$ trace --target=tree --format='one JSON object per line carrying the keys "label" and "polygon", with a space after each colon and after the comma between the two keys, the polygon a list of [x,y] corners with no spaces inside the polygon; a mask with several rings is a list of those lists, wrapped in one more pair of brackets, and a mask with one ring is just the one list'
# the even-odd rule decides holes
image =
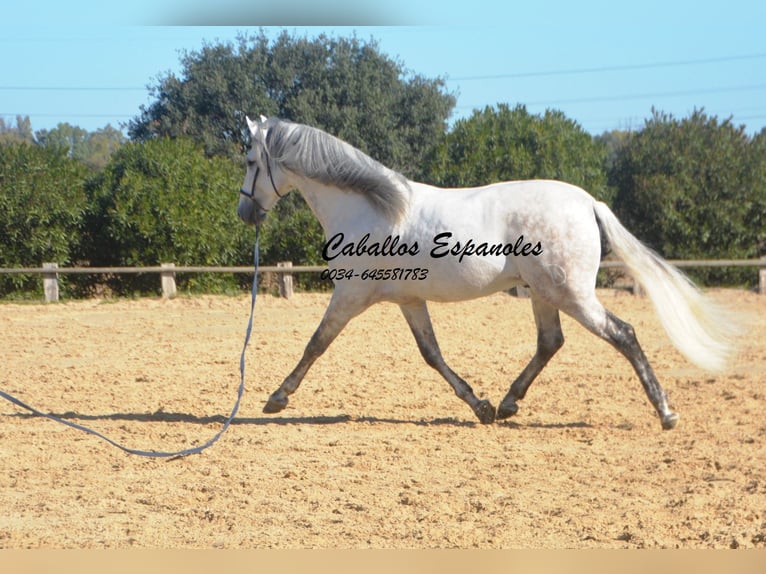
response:
{"label": "tree", "polygon": [[[208,158],[201,146],[185,138],[174,139],[162,138],[144,143],[128,143],[116,152],[102,173],[88,183],[87,189],[90,206],[86,219],[86,235],[81,256],[95,266],[150,266],[172,261],[178,265],[212,266],[242,265],[250,262],[251,230],[244,225],[234,225],[241,175],[237,165],[225,158]],[[236,282],[224,275],[206,274],[191,274],[178,277],[179,289],[223,290],[236,287]],[[120,275],[110,281],[111,287],[121,294],[156,292],[159,286],[155,276]]]}
{"label": "tree", "polygon": [[250,143],[244,115],[275,115],[323,129],[358,147],[384,164],[411,176],[420,170],[425,153],[435,139],[445,131],[447,120],[455,103],[454,95],[445,91],[444,81],[408,74],[402,64],[382,54],[375,41],[364,42],[356,38],[330,38],[322,34],[314,39],[296,37],[284,32],[271,43],[263,31],[255,35],[239,36],[236,43],[206,45],[198,52],[187,53],[182,57],[182,75],[166,74],[152,90],[154,101],[128,124],[130,138],[143,141],[162,136],[187,136],[201,143],[209,154],[240,156]]}
{"label": "tree", "polygon": [[30,117],[26,116],[19,116],[17,115],[15,119],[15,127],[12,122],[7,122],[0,116],[0,144],[7,143],[34,143],[34,138],[32,133]]}
{"label": "tree", "polygon": [[106,126],[95,131],[89,133],[88,140],[87,154],[84,160],[86,164],[95,169],[100,170],[104,168],[112,155],[127,141],[125,136],[122,131],[108,124]]}
{"label": "tree", "polygon": [[[27,143],[0,144],[0,267],[39,267],[44,262],[56,262],[62,266],[73,263],[80,240],[81,227],[86,201],[83,186],[89,171],[84,165],[67,157],[59,150],[47,149]],[[0,275],[0,296],[19,291],[41,292],[40,276]]]}
{"label": "tree", "polygon": [[[684,259],[751,258],[756,256],[758,243],[763,240],[766,221],[766,156],[762,138],[750,139],[742,127],[735,127],[729,119],[722,121],[708,116],[701,110],[695,110],[689,117],[679,120],[670,115],[655,111],[642,130],[631,135],[619,151],[609,174],[610,183],[616,188],[615,211],[635,234],[666,257]],[[752,282],[753,271],[744,270],[711,269],[691,271],[694,277],[708,284]]]}
{"label": "tree", "polygon": [[522,104],[512,109],[503,103],[495,108],[488,107],[481,111],[475,111],[470,118],[458,121],[453,128],[432,151],[428,180],[437,185],[448,187],[477,186],[499,181],[542,178],[562,180],[583,187],[596,196],[606,198],[606,179],[602,167],[605,155],[604,145],[597,142],[574,121],[566,118],[562,112],[549,110],[541,116],[530,114]]}
{"label": "tree", "polygon": [[[402,65],[381,53],[375,41],[364,42],[356,38],[330,38],[322,34],[314,39],[296,37],[284,32],[271,42],[263,31],[255,35],[239,36],[235,43],[205,45],[199,52],[187,52],[182,59],[182,73],[162,76],[152,91],[154,101],[129,123],[128,133],[135,141],[149,141],[162,137],[188,137],[200,143],[209,155],[221,155],[241,159],[250,141],[244,115],[275,115],[323,129],[361,149],[385,165],[415,178],[422,172],[427,151],[446,128],[446,122],[455,103],[454,95],[446,91],[444,81],[409,74]],[[321,264],[321,228],[300,196],[293,194],[281,202],[264,227],[263,262],[272,264],[280,260],[291,260],[304,264]]]}
{"label": "tree", "polygon": [[49,130],[40,130],[36,132],[36,140],[38,144],[48,148],[59,150],[68,156],[82,161],[86,155],[85,148],[87,143],[88,133],[85,129],[66,123],[59,123],[56,128]]}
{"label": "tree", "polygon": [[49,130],[40,130],[36,132],[36,142],[44,147],[61,149],[68,156],[81,161],[90,167],[97,170],[103,169],[112,153],[125,143],[125,137],[121,131],[109,125],[94,132],[89,132],[79,127],[64,123],[59,123],[56,128]]}

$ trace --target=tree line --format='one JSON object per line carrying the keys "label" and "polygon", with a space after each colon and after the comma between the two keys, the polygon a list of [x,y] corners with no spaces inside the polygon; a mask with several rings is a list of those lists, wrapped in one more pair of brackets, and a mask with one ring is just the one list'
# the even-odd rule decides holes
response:
{"label": "tree line", "polygon": [[[556,109],[533,115],[522,105],[496,104],[448,125],[456,100],[443,78],[427,78],[405,69],[404,64],[382,53],[374,39],[318,37],[312,40],[284,33],[270,41],[262,31],[183,54],[181,72],[161,75],[151,89],[152,101],[126,126],[128,137],[110,126],[92,133],[66,124],[34,134],[27,118],[17,118],[16,126],[0,121],[0,267],[40,266],[43,261],[57,261],[59,265],[146,266],[168,261],[183,265],[247,265],[251,260],[253,231],[236,219],[235,208],[244,171],[243,155],[250,142],[244,114],[274,115],[319,127],[345,140],[408,177],[445,187],[481,185],[500,180],[539,178],[561,179],[578,185],[609,204],[636,235],[666,258],[754,258],[766,252],[766,130],[752,137],[741,127],[698,110],[681,119],[654,110],[640,130],[589,135],[579,124]],[[260,261],[269,265],[287,259],[299,264],[321,264],[322,230],[298,193],[285,196],[263,226]],[[118,294],[156,293],[157,277],[136,275],[105,277],[71,275],[63,277],[65,294],[79,297],[106,288]],[[178,278],[182,291],[235,291],[247,283],[247,277],[190,274]],[[757,280],[753,270],[714,269],[695,271],[696,278],[708,284],[751,285]],[[40,292],[39,277],[0,274],[0,295]],[[313,275],[299,278],[307,287],[318,287]]]}

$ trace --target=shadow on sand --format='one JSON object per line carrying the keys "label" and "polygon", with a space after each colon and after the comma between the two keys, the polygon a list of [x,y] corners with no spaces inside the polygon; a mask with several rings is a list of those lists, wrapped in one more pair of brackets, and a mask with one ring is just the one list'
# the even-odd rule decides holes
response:
{"label": "shadow on sand", "polygon": [[[331,416],[292,416],[236,417],[231,425],[328,425],[348,423],[357,424],[374,424],[432,426],[472,427],[484,426],[477,422],[449,417],[430,419],[403,419],[369,416],[353,417],[347,413]],[[118,421],[176,423],[184,423],[205,425],[212,424],[223,424],[227,418],[222,415],[200,416],[185,413],[167,412],[162,409],[152,413],[131,413],[85,414],[69,411],[62,413],[49,413],[53,416],[64,420],[81,421]],[[592,428],[587,422],[533,423],[522,424],[511,421],[496,421],[498,426],[517,429],[530,428]],[[6,416],[26,418],[35,418],[41,415],[25,413],[17,413]]]}

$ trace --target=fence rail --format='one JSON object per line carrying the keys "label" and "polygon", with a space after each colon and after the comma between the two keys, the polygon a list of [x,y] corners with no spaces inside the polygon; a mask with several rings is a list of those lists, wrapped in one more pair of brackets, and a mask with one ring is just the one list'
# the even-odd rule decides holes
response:
{"label": "fence rail", "polygon": [[[160,274],[163,297],[172,298],[176,295],[175,273],[229,273],[242,274],[253,273],[253,266],[177,266],[172,263],[166,263],[159,266],[133,267],[60,267],[55,263],[44,263],[42,267],[0,268],[0,274],[42,274],[46,301],[58,301],[58,274],[134,274],[153,273]],[[679,268],[692,267],[760,267],[758,292],[766,295],[766,257],[754,260],[669,260],[668,262]],[[259,272],[268,272],[278,274],[279,278],[280,295],[287,298],[292,297],[292,273],[313,273],[325,271],[326,266],[292,266],[292,262],[280,262],[275,266],[259,266]],[[599,266],[603,269],[625,267],[621,261],[603,261]]]}

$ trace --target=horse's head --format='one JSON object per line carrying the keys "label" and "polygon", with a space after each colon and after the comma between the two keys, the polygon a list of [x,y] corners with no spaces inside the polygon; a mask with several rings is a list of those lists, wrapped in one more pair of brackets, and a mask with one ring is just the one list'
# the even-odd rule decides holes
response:
{"label": "horse's head", "polygon": [[268,213],[282,196],[276,184],[271,160],[266,145],[266,136],[268,128],[265,124],[267,119],[262,116],[260,122],[246,118],[251,135],[251,149],[247,155],[247,168],[245,178],[240,193],[240,198],[237,211],[240,218],[247,223],[258,225],[263,221]]}

